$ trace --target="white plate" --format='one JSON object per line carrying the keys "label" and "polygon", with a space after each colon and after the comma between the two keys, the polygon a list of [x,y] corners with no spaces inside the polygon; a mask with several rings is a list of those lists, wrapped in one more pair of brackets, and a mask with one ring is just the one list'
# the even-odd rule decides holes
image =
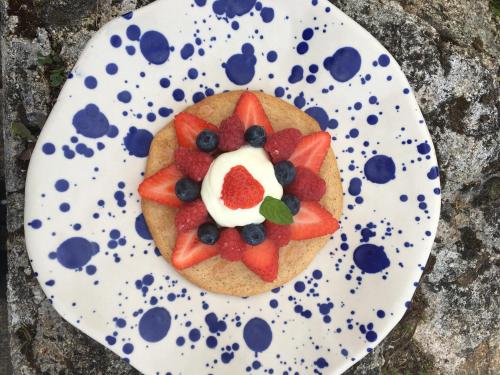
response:
{"label": "white plate", "polygon": [[[408,84],[398,64],[370,34],[326,1],[197,0],[193,1],[161,0],[109,23],[91,39],[65,85],[41,135],[31,161],[26,188],[26,243],[39,281],[58,312],[73,325],[129,361],[135,367],[146,374],[234,374],[248,371],[275,374],[314,373],[335,374],[347,369],[374,348],[398,322],[408,306],[431,249],[439,217],[440,195],[437,163],[429,133]],[[136,190],[143,174],[150,138],[179,111],[208,94],[247,88],[276,94],[315,117],[332,136],[345,191],[345,205],[340,230],[305,272],[279,290],[246,299],[209,294],[185,281],[158,253],[145,227]]]}

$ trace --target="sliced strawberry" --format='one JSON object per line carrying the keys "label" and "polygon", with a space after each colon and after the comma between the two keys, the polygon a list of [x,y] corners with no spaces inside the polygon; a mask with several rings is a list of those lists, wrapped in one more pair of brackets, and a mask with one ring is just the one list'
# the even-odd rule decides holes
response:
{"label": "sliced strawberry", "polygon": [[173,207],[179,207],[183,204],[177,197],[175,193],[175,186],[177,182],[182,176],[174,164],[168,167],[161,170],[155,174],[147,178],[140,184],[138,189],[140,196],[144,199],[150,200]]}
{"label": "sliced strawberry", "polygon": [[239,117],[245,126],[245,130],[246,129],[253,125],[258,125],[263,126],[267,134],[271,134],[273,131],[271,124],[257,96],[253,92],[245,91],[240,97],[238,102],[234,113]]}
{"label": "sliced strawberry", "polygon": [[301,166],[309,168],[314,172],[319,173],[321,167],[327,152],[330,146],[330,135],[326,132],[321,131],[309,135],[302,138],[289,159],[296,167]]}
{"label": "sliced strawberry", "polygon": [[274,281],[276,279],[278,272],[279,254],[279,250],[271,240],[267,240],[256,246],[248,246],[243,255],[243,262],[250,270],[260,276],[263,281],[270,282]]}
{"label": "sliced strawberry", "polygon": [[175,268],[181,270],[195,265],[218,254],[218,251],[216,245],[207,245],[199,241],[197,237],[197,230],[193,230],[188,232],[183,232],[177,233],[177,238],[175,247],[173,251],[172,259],[172,263]]}
{"label": "sliced strawberry", "polygon": [[182,112],[176,116],[174,120],[176,134],[179,146],[189,148],[196,148],[196,139],[199,133],[206,129],[217,132],[217,127],[202,119],[186,112]]}
{"label": "sliced strawberry", "polygon": [[221,198],[223,201],[225,206],[233,210],[240,209],[246,209],[254,207],[262,201],[265,191],[263,187],[248,171],[243,165],[238,165],[231,168],[231,170],[225,175],[221,194]]}
{"label": "sliced strawberry", "polygon": [[325,209],[318,202],[301,202],[301,207],[298,213],[294,217],[294,223],[290,225],[291,231],[291,240],[304,240],[322,236],[334,233],[339,227],[338,221]]}

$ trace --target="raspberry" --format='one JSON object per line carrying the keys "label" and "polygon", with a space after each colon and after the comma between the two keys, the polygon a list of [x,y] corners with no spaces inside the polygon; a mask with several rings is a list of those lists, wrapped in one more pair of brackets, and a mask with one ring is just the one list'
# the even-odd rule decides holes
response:
{"label": "raspberry", "polygon": [[232,228],[225,228],[221,233],[217,244],[220,254],[222,258],[231,261],[237,261],[241,260],[245,249],[246,249],[246,245],[242,238],[240,234],[236,229]]}
{"label": "raspberry", "polygon": [[245,129],[244,125],[241,121],[238,116],[232,114],[232,116],[223,121],[222,122],[219,128],[219,149],[223,151],[233,151],[239,149],[245,142],[244,137]]}
{"label": "raspberry", "polygon": [[195,181],[199,182],[203,179],[207,172],[213,160],[211,156],[206,153],[199,151],[195,150],[191,150],[184,148],[180,148],[175,151],[175,163],[180,172]]}
{"label": "raspberry", "polygon": [[292,154],[300,140],[302,136],[301,132],[297,129],[293,128],[288,128],[268,135],[267,143],[265,144],[264,148],[268,153],[273,163],[276,163],[280,161],[287,160]]}
{"label": "raspberry", "polygon": [[234,210],[241,208],[245,209],[253,207],[261,202],[265,191],[261,184],[250,174],[246,168],[241,165],[237,165],[228,172],[224,178],[221,196],[225,206]]}
{"label": "raspberry", "polygon": [[207,218],[208,214],[207,210],[202,200],[198,198],[198,200],[185,204],[177,211],[175,218],[175,225],[178,232],[186,232],[196,228],[205,222]]}
{"label": "raspberry", "polygon": [[302,201],[318,201],[322,198],[326,191],[326,183],[321,177],[311,170],[307,168],[303,167],[296,167],[296,176],[294,180],[287,188],[287,192],[293,194]]}
{"label": "raspberry", "polygon": [[267,238],[274,242],[277,247],[283,247],[287,245],[290,241],[291,237],[291,229],[289,225],[281,225],[273,223],[269,221],[265,221],[265,226]]}

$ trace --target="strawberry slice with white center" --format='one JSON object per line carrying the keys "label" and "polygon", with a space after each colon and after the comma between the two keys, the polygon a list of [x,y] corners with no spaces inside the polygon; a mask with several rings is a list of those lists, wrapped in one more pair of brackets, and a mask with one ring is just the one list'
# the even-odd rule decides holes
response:
{"label": "strawberry slice with white center", "polygon": [[147,178],[140,184],[138,189],[140,196],[144,199],[150,200],[172,207],[179,207],[183,204],[177,197],[175,193],[175,186],[177,182],[182,176],[182,175],[174,164],[161,170],[155,174]]}
{"label": "strawberry slice with white center", "polygon": [[291,240],[304,240],[324,236],[330,234],[332,234],[339,229],[339,222],[333,217],[331,213],[322,207],[319,203],[310,201],[312,202],[301,202],[301,206],[299,212],[294,217],[294,222],[290,225],[291,233]]}
{"label": "strawberry slice with white center", "polygon": [[193,266],[218,254],[217,246],[213,245],[207,245],[198,240],[197,235],[197,230],[193,230],[188,232],[181,232],[177,233],[176,244],[172,256],[172,263],[175,268],[179,270],[182,270]]}
{"label": "strawberry slice with white center", "polygon": [[241,94],[234,113],[238,116],[245,126],[245,130],[246,129],[253,125],[257,125],[262,126],[265,130],[267,134],[271,134],[273,130],[272,126],[265,112],[263,107],[258,98],[255,94],[249,91],[247,91]]}

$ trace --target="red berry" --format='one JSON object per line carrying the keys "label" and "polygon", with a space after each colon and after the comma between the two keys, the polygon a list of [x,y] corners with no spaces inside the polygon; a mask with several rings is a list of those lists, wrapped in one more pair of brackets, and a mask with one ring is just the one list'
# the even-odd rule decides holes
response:
{"label": "red berry", "polygon": [[198,228],[202,224],[206,221],[208,214],[207,210],[202,200],[198,198],[198,200],[183,205],[177,212],[175,218],[175,225],[178,232],[183,232]]}
{"label": "red berry", "polygon": [[302,202],[301,207],[297,215],[294,216],[294,223],[290,225],[291,233],[291,240],[304,240],[327,235],[332,234],[339,229],[339,222],[334,218],[330,212],[325,209],[317,202]]}
{"label": "red berry", "polygon": [[267,238],[274,242],[275,245],[279,248],[286,246],[290,242],[291,236],[291,229],[289,225],[281,225],[273,223],[269,221],[265,221],[265,226]]}
{"label": "red berry", "polygon": [[274,281],[278,277],[279,257],[279,250],[273,242],[269,240],[267,240],[256,246],[247,246],[242,259],[245,265],[253,272],[260,276],[263,281],[270,282]]}
{"label": "red berry", "polygon": [[221,198],[223,201],[225,206],[231,209],[235,210],[240,208],[245,209],[253,207],[260,203],[262,201],[265,191],[261,184],[250,174],[246,168],[241,165],[237,165],[230,170],[225,176],[221,194]]}
{"label": "red berry", "polygon": [[226,228],[221,232],[220,237],[217,243],[218,249],[222,258],[231,261],[238,261],[242,259],[244,252],[246,248],[246,244],[241,237],[240,233],[236,229],[232,228]]}
{"label": "red berry", "polygon": [[193,180],[198,182],[202,180],[205,176],[213,160],[213,159],[209,154],[196,150],[192,150],[184,148],[180,148],[175,151],[175,163],[179,171]]}
{"label": "red berry", "polygon": [[207,245],[198,240],[196,230],[178,233],[177,235],[175,247],[173,251],[171,260],[173,265],[176,269],[181,270],[191,267],[205,260],[217,255],[218,251],[215,245]]}
{"label": "red berry", "polygon": [[219,149],[223,151],[233,151],[239,149],[245,142],[244,138],[245,126],[237,115],[232,115],[232,116],[223,121],[222,122],[219,128]]}
{"label": "red berry", "polygon": [[273,131],[271,124],[259,99],[253,92],[247,91],[242,93],[239,99],[234,112],[242,121],[246,129],[253,125],[257,125],[262,126],[265,130],[267,134],[271,134]]}
{"label": "red berry", "polygon": [[172,164],[172,165],[159,171],[155,174],[144,179],[144,181],[140,184],[138,189],[139,193],[143,199],[151,200],[172,207],[179,207],[183,204],[177,197],[175,193],[175,186],[177,182],[183,175],[177,170],[176,166]]}
{"label": "red berry", "polygon": [[287,192],[292,194],[296,196],[299,200],[304,201],[318,201],[322,198],[326,191],[326,182],[318,175],[314,172],[308,168],[300,167],[296,167],[296,176],[294,180],[287,188]]}
{"label": "red berry", "polygon": [[296,167],[300,166],[309,168],[314,172],[319,173],[320,170],[329,148],[331,140],[329,133],[320,131],[303,137],[300,141],[295,150],[289,159]]}
{"label": "red berry", "polygon": [[280,161],[287,160],[291,156],[299,142],[302,136],[300,130],[293,128],[288,128],[269,135],[268,136],[266,144],[264,148],[268,153],[273,163],[276,163]]}
{"label": "red berry", "polygon": [[212,131],[217,132],[217,128],[213,125],[198,117],[186,112],[182,112],[176,116],[174,120],[175,127],[178,144],[182,147],[196,149],[196,136],[204,130],[208,130]]}

